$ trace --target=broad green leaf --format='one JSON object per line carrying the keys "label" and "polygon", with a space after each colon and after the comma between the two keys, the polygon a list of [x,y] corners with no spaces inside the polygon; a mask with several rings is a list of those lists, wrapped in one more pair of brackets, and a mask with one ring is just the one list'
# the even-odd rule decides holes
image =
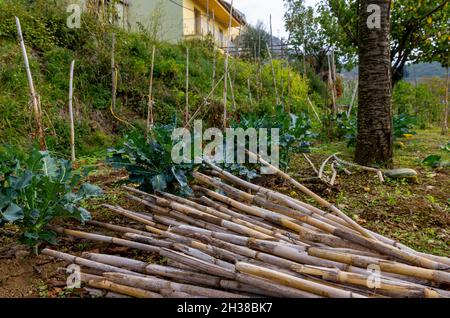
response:
{"label": "broad green leaf", "polygon": [[440,162],[441,160],[441,156],[437,155],[431,155],[429,156],[423,160],[423,164],[430,166],[432,166],[436,163]]}
{"label": "broad green leaf", "polygon": [[47,176],[51,179],[56,178],[58,175],[58,167],[54,158],[51,157],[46,153],[44,151],[43,155],[44,155],[42,159],[42,168],[45,176]]}
{"label": "broad green leaf", "polygon": [[77,193],[78,196],[82,198],[87,198],[96,196],[100,196],[103,193],[101,188],[97,186],[87,183],[86,183],[82,185]]}
{"label": "broad green leaf", "polygon": [[152,176],[151,182],[153,189],[159,191],[164,191],[167,187],[166,177],[164,174],[160,174],[153,177]]}
{"label": "broad green leaf", "polygon": [[173,174],[175,178],[178,182],[179,184],[182,188],[187,186],[187,178],[183,170],[177,169],[174,167],[171,168]]}
{"label": "broad green leaf", "polygon": [[8,222],[14,222],[18,220],[23,219],[24,215],[24,213],[23,209],[19,206],[11,202],[7,209],[3,212],[1,213],[4,219]]}

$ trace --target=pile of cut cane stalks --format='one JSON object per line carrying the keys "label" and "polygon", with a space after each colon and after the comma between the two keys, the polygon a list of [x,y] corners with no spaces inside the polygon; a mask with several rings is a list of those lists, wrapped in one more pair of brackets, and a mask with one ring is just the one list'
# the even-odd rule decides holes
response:
{"label": "pile of cut cane stalks", "polygon": [[257,297],[314,298],[329,297],[345,298],[394,297],[450,298],[450,259],[418,252],[390,239],[363,228],[336,207],[311,191],[280,170],[259,158],[261,162],[294,187],[315,200],[319,208],[286,195],[243,180],[208,162],[209,170],[203,173],[193,172],[195,197],[187,199],[166,193],[149,194],[130,187],[124,187],[128,199],[141,205],[140,211],[130,211],[119,206],[103,205],[108,209],[132,221],[128,227],[92,221],[88,224],[118,234],[114,237],[55,227],[51,227],[56,232],[77,238],[112,244],[141,251],[160,254],[165,265],[156,265],[133,259],[97,253],[85,253],[79,257],[48,249],[43,250],[43,254],[81,266],[80,280],[91,290],[102,291],[104,297],[181,298],[204,297],[220,298]]}

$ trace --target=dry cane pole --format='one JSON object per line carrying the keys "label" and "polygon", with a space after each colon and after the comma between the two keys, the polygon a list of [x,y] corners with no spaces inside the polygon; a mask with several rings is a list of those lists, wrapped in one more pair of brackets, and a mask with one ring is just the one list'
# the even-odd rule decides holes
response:
{"label": "dry cane pole", "polygon": [[247,151],[250,157],[257,159],[264,165],[268,167],[278,175],[287,181],[307,195],[314,199],[320,205],[329,209],[334,213],[346,221],[352,228],[360,233],[364,236],[373,240],[377,240],[374,236],[369,233],[362,227],[345,214],[332,204],[319,196],[307,188],[279,169],[275,167],[263,159],[259,156],[251,152]]}
{"label": "dry cane pole", "polygon": [[41,150],[47,150],[42,122],[41,117],[41,112],[39,100],[37,93],[36,93],[34,85],[30,67],[28,58],[21,27],[20,20],[16,17],[15,17],[18,34],[20,44],[21,48],[27,75],[29,86],[30,93],[32,100],[33,107],[36,125],[37,131],[37,135],[39,139],[40,147]]}
{"label": "dry cane pole", "polygon": [[155,45],[153,45],[152,53],[151,70],[149,88],[148,104],[147,123],[147,129],[146,131],[148,139],[150,131],[154,124],[153,105],[153,98],[152,94],[153,88],[153,78],[154,70],[155,50]]}
{"label": "dry cane pole", "polygon": [[185,111],[185,125],[188,125],[189,121],[189,47],[187,47],[186,50],[186,89],[185,96],[186,100]]}
{"label": "dry cane pole", "polygon": [[71,64],[70,71],[69,93],[69,105],[70,127],[70,134],[71,154],[71,158],[72,162],[75,162],[76,158],[75,145],[75,132],[74,125],[73,104],[73,80],[74,74],[75,60],[73,60]]}

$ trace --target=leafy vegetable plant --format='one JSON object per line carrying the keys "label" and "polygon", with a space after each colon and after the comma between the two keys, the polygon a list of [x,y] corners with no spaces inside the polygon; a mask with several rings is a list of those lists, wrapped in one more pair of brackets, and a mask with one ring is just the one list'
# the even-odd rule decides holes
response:
{"label": "leafy vegetable plant", "polygon": [[403,113],[398,115],[394,116],[393,120],[394,130],[394,137],[399,138],[404,137],[404,135],[414,135],[417,133],[413,131],[414,126],[416,125],[416,121],[415,118],[406,114]]}
{"label": "leafy vegetable plant", "polygon": [[268,135],[270,143],[270,129],[279,129],[280,164],[282,168],[287,168],[292,154],[297,153],[304,153],[309,152],[312,140],[318,136],[311,131],[311,123],[308,117],[304,114],[297,115],[284,111],[281,106],[277,106],[276,110],[274,114],[268,114],[261,116],[251,113],[242,115],[239,121],[234,122],[231,126],[234,128],[242,128],[245,130],[249,128],[254,128],[257,130],[261,128],[265,128],[269,130]]}
{"label": "leafy vegetable plant", "polygon": [[88,211],[80,206],[83,200],[101,194],[101,189],[96,186],[86,183],[81,185],[75,193],[74,190],[79,184],[82,178],[87,175],[87,171],[82,172],[73,170],[70,161],[54,158],[47,152],[32,150],[29,155],[22,154],[10,147],[0,149],[0,226],[10,222],[19,226],[23,232],[23,238],[26,244],[34,245],[43,241],[54,242],[54,233],[46,229],[47,225],[55,219],[73,218],[83,222],[91,219]]}
{"label": "leafy vegetable plant", "polygon": [[117,169],[124,168],[130,173],[129,181],[140,185],[141,190],[146,191],[166,191],[186,195],[192,192],[188,184],[188,180],[190,173],[195,168],[195,164],[175,164],[172,159],[171,153],[175,142],[172,139],[172,133],[175,128],[175,123],[170,125],[156,125],[147,139],[142,131],[137,130],[131,133],[126,137],[126,141],[121,149],[109,149],[108,152],[107,162]]}

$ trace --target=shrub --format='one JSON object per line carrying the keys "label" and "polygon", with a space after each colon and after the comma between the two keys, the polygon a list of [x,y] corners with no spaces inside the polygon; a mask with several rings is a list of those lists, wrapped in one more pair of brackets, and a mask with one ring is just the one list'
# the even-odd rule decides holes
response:
{"label": "shrub", "polygon": [[70,161],[53,158],[48,152],[43,152],[33,149],[28,156],[10,147],[0,149],[0,227],[6,223],[13,223],[19,226],[23,234],[23,239],[26,244],[34,245],[43,241],[53,242],[55,237],[53,232],[46,229],[47,225],[56,219],[74,218],[82,222],[90,219],[90,213],[79,205],[87,198],[101,194],[100,188],[86,183],[81,185],[75,193],[74,190],[79,184],[82,178],[87,175],[87,170],[83,172],[73,170]]}
{"label": "shrub", "polygon": [[107,162],[117,169],[125,168],[129,173],[129,182],[139,184],[141,190],[149,192],[152,191],[165,191],[185,195],[191,194],[191,190],[188,184],[188,179],[195,166],[194,164],[174,164],[172,158],[172,149],[175,143],[172,139],[172,133],[176,126],[176,119],[172,125],[156,125],[153,129],[148,140],[142,130],[136,130],[128,135],[122,149],[108,149]]}

